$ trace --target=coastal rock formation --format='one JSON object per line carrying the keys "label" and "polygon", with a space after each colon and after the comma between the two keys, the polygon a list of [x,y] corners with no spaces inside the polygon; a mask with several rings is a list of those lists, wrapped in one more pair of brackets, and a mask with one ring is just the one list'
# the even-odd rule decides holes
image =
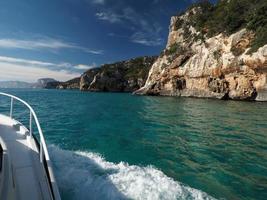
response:
{"label": "coastal rock formation", "polygon": [[42,79],[38,79],[37,82],[37,83],[32,84],[32,87],[35,88],[39,88],[52,89],[56,88],[59,83],[60,82],[56,80],[51,78],[40,78]]}
{"label": "coastal rock formation", "polygon": [[89,88],[91,83],[94,79],[95,76],[100,72],[100,68],[94,68],[96,69],[91,69],[85,72],[80,78],[80,90],[84,91],[89,90],[90,90]]}
{"label": "coastal rock formation", "polygon": [[76,77],[78,78],[75,78],[65,82],[61,82],[57,84],[55,88],[60,89],[79,89],[80,87],[80,77]]}
{"label": "coastal rock formation", "polygon": [[[190,9],[182,15],[172,17],[167,45],[150,70],[145,86],[135,92],[136,94],[155,95],[182,96],[203,97],[223,99],[250,100],[267,100],[267,42],[265,37],[259,38],[260,36],[257,29],[248,28],[247,24],[242,24],[238,27],[227,32],[221,32],[219,28],[215,31],[211,32],[213,26],[209,26],[209,17],[212,17],[212,12],[219,12],[218,7],[221,9],[236,1],[221,1],[218,6],[200,4]],[[198,21],[204,14],[208,15],[209,11],[211,16],[203,16],[207,18],[198,23]],[[224,29],[228,30],[226,26]]]}
{"label": "coastal rock formation", "polygon": [[138,57],[140,58],[131,59],[126,61],[118,62],[111,64],[107,64],[103,65],[99,68],[91,69],[86,72],[81,76],[80,81],[80,90],[85,91],[95,91],[118,92],[132,92],[142,87],[147,79],[148,73],[152,65],[156,59],[156,57]]}

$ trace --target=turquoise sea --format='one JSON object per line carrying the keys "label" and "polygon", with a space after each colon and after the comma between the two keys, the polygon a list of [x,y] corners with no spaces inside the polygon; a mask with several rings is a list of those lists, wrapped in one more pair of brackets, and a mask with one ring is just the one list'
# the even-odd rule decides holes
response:
{"label": "turquoise sea", "polygon": [[[112,93],[84,93],[77,91],[18,89],[1,90],[18,96],[30,103],[35,110],[41,123],[49,148],[62,198],[67,200],[100,199],[229,199],[267,199],[267,103],[211,100],[206,99],[163,97],[134,96],[130,94]],[[28,113],[18,104],[14,104],[15,117],[28,125]],[[0,97],[0,111],[6,113],[9,103],[6,98]]]}

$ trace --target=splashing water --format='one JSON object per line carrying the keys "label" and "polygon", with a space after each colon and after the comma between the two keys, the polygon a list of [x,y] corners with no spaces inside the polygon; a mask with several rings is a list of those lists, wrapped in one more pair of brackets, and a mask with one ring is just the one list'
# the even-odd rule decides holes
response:
{"label": "splashing water", "polygon": [[[105,160],[96,154],[77,152],[66,152],[62,150],[53,150],[53,161],[57,169],[56,173],[63,200],[82,199],[150,199],[176,199],[211,198],[199,191],[203,191],[218,199],[244,199],[267,200],[267,158],[266,154],[267,138],[267,104],[235,101],[218,101],[214,100],[185,98],[134,96],[130,94],[114,93],[82,93],[78,91],[41,90],[29,89],[17,90],[8,89],[4,91],[20,97],[30,103],[34,108],[40,121],[48,144],[54,144],[63,149],[88,152],[98,152],[111,162],[109,166]],[[22,105],[14,103],[14,117],[25,125],[29,124],[29,117],[28,112]],[[0,98],[0,113],[8,115],[10,103],[9,99]],[[186,185],[200,190],[193,190],[195,195],[200,193],[201,197],[195,197]],[[130,164],[120,163],[122,160]],[[96,157],[101,159],[96,162]],[[164,182],[157,180],[161,178]]]}
{"label": "splashing water", "polygon": [[121,162],[117,164],[107,161],[99,154],[88,152],[74,152],[61,149],[55,146],[50,146],[49,149],[51,155],[54,162],[57,180],[60,188],[66,195],[62,197],[65,199],[77,199],[81,200],[86,199],[146,199],[150,200],[163,199],[214,199],[205,193],[201,191],[191,188],[173,180],[165,175],[163,172],[151,166],[142,167]]}

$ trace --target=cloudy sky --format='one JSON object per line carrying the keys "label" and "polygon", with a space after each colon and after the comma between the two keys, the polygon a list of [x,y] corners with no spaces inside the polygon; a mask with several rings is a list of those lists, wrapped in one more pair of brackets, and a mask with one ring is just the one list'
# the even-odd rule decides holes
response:
{"label": "cloudy sky", "polygon": [[0,81],[7,80],[16,80],[32,82],[39,78],[48,77],[54,78],[60,80],[66,80],[78,76],[87,69],[98,66],[102,64],[127,59],[138,56],[147,55],[158,55],[165,45],[168,33],[168,29],[170,17],[183,10],[191,4],[193,0],[22,0],[8,0],[0,2]]}

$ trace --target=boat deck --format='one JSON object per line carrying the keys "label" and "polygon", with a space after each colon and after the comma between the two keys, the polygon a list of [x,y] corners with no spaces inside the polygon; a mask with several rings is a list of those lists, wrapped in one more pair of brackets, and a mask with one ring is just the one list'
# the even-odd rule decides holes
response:
{"label": "boat deck", "polygon": [[29,132],[21,123],[6,116],[0,114],[0,143],[2,147],[3,151],[3,157],[2,168],[0,172],[0,191],[2,187],[2,191],[0,193],[0,199],[25,199],[29,200],[50,199],[54,199],[51,197],[51,193],[44,166],[40,162],[40,156],[38,148],[33,138],[29,136]]}

